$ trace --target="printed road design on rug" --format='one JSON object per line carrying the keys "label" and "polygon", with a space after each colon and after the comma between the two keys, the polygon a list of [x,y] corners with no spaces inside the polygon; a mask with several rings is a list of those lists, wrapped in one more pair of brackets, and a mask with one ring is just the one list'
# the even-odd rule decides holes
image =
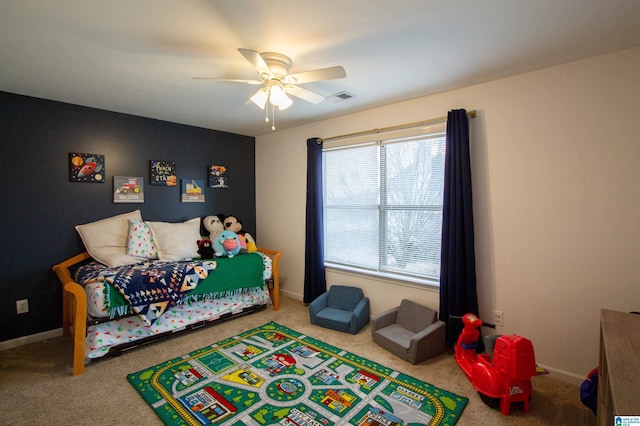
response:
{"label": "printed road design on rug", "polygon": [[327,344],[278,324],[272,322],[182,356],[129,375],[128,380],[167,425],[197,425],[210,423],[238,426],[282,424],[287,425],[454,425],[468,402],[467,398],[451,393],[342,349]]}

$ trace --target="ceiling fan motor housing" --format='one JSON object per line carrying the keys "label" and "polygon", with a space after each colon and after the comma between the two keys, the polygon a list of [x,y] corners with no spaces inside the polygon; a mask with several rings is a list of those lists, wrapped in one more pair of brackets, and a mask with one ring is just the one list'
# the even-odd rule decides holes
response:
{"label": "ceiling fan motor housing", "polygon": [[289,67],[291,66],[291,59],[285,55],[273,52],[265,52],[260,54],[264,61],[267,65],[275,77],[281,80],[288,74]]}

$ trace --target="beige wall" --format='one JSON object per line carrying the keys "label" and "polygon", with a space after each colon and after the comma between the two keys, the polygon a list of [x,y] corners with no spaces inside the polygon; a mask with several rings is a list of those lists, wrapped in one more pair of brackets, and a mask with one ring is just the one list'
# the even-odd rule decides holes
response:
{"label": "beige wall", "polygon": [[[299,299],[303,298],[305,219],[306,138],[325,137],[442,116],[451,108],[477,109],[478,117],[470,121],[471,135],[478,288],[481,315],[489,319],[494,308],[504,312],[503,334],[517,333],[533,340],[537,362],[551,369],[559,377],[578,382],[598,363],[599,313],[601,307],[623,311],[640,310],[640,108],[640,47],[479,85],[378,108],[258,137],[256,145],[257,191],[257,223],[260,245],[283,250],[281,275],[284,293]],[[327,274],[328,284],[341,283],[361,286],[371,299],[374,314],[408,298],[438,307],[438,292],[331,272]]]}

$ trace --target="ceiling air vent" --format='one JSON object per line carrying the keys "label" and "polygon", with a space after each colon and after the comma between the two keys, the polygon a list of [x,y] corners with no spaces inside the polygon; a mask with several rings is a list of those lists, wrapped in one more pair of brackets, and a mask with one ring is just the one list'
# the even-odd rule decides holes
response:
{"label": "ceiling air vent", "polygon": [[352,94],[345,91],[343,91],[330,96],[325,99],[328,101],[334,103],[342,102],[343,101],[354,97],[356,96]]}

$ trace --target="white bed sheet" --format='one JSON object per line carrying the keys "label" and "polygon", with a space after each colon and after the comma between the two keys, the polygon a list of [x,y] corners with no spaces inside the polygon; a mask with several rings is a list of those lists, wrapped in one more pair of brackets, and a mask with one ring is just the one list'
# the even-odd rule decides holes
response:
{"label": "white bed sheet", "polygon": [[101,281],[102,282],[92,282],[85,285],[85,291],[87,298],[87,314],[94,318],[107,318],[110,316],[106,302],[106,296],[105,298],[107,284]]}
{"label": "white bed sheet", "polygon": [[[205,299],[176,306],[164,313],[152,326],[148,326],[140,317],[136,315],[89,326],[87,330],[87,336],[85,346],[85,358],[98,358],[106,355],[111,347],[124,343],[130,342],[165,332],[174,332],[183,329],[187,326],[205,320],[214,320],[227,313],[231,313],[255,305],[267,305],[271,302],[266,284],[262,289],[246,293],[218,299]],[[101,317],[108,316],[102,312]],[[101,308],[95,307],[99,313]],[[105,313],[107,308],[103,308]]]}

